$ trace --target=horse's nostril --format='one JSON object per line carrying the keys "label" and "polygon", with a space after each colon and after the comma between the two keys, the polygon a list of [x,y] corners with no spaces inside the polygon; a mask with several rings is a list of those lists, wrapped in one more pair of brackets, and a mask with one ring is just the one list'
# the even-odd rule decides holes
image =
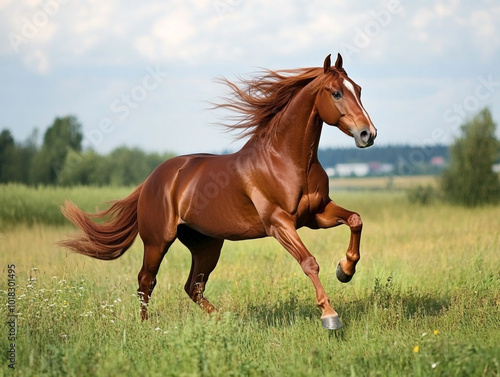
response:
{"label": "horse's nostril", "polygon": [[360,137],[363,142],[368,142],[370,137],[370,133],[366,130],[364,130],[360,133]]}

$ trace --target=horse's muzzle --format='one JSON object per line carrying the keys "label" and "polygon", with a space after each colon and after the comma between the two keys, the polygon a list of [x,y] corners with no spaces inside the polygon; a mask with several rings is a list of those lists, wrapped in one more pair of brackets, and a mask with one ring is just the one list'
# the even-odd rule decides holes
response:
{"label": "horse's muzzle", "polygon": [[374,144],[374,141],[377,135],[377,131],[374,126],[369,126],[371,127],[362,130],[358,133],[354,133],[353,135],[355,140],[356,146],[360,148],[364,148],[369,147]]}

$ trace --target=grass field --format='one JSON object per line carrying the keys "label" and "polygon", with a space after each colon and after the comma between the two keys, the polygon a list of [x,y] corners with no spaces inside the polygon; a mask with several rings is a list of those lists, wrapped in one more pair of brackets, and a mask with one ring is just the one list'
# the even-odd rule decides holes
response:
{"label": "grass field", "polygon": [[65,200],[77,201],[79,206],[86,211],[94,211],[98,206],[102,209],[106,206],[106,202],[119,198],[127,196],[133,189],[132,187],[105,187],[101,188],[91,187],[29,187],[19,184],[0,185],[0,226],[3,228],[19,224],[24,224],[31,225],[35,224],[54,225],[62,225],[67,224],[59,209]]}
{"label": "grass field", "polygon": [[[55,242],[75,230],[51,215],[66,196],[89,210],[114,197],[125,196],[132,189],[30,189],[20,186],[0,186],[1,204],[0,259],[3,283],[0,294],[0,348],[5,356],[0,366],[0,375],[15,376],[371,376],[500,376],[500,206],[469,209],[440,204],[429,207],[410,204],[402,191],[342,191],[332,196],[338,204],[359,212],[363,217],[362,257],[353,281],[343,285],[335,279],[335,267],[347,248],[350,233],[347,227],[318,231],[300,230],[301,236],[321,266],[320,277],[344,325],[342,331],[330,332],[321,328],[312,285],[293,258],[272,239],[225,243],[221,259],[208,284],[206,295],[222,311],[216,318],[205,315],[184,295],[183,286],[189,272],[190,254],[181,244],[175,243],[164,260],[150,307],[151,320],[140,323],[136,279],[143,259],[140,238],[121,259],[111,262],[97,261],[53,246]],[[10,264],[15,264],[17,331],[15,339],[15,371],[9,368],[8,283]],[[37,203],[50,214],[45,223],[43,213],[34,218],[24,206],[33,206]],[[17,203],[20,194],[29,196],[25,203]],[[5,213],[27,213],[19,218]]]}
{"label": "grass field", "polygon": [[391,176],[387,177],[374,177],[338,178],[334,178],[330,180],[330,186],[333,191],[340,190],[367,190],[371,191],[376,190],[404,190],[416,187],[417,185],[424,186],[430,185],[434,187],[438,185],[438,178],[434,176]]}

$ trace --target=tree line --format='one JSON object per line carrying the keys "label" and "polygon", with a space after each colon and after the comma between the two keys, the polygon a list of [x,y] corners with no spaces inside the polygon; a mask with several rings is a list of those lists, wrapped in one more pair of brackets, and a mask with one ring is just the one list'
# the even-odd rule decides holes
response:
{"label": "tree line", "polygon": [[75,116],[68,116],[55,119],[53,123],[44,133],[40,146],[38,142],[38,135],[36,129],[25,142],[16,142],[9,129],[4,129],[0,134],[0,183],[8,183],[13,182],[31,185],[96,185],[100,186],[109,185],[132,185],[139,184],[150,174],[153,169],[165,160],[174,155],[170,153],[161,154],[155,153],[147,153],[138,148],[120,147],[105,155],[100,154],[91,149],[84,150],[82,144],[83,138],[82,127]]}
{"label": "tree line", "polygon": [[[137,148],[119,147],[107,155],[100,154],[91,149],[84,150],[82,144],[83,138],[82,127],[75,116],[57,117],[51,126],[45,131],[41,143],[38,142],[37,129],[25,142],[17,142],[7,128],[0,133],[0,183],[16,182],[31,185],[100,185],[135,185],[143,181],[155,167],[174,155],[170,153],[147,153]],[[348,163],[376,161],[382,163],[400,164],[407,160],[413,164],[415,159],[425,164],[434,156],[448,156],[448,147],[444,146],[415,147],[403,146],[383,146],[361,150],[357,148],[324,149],[319,151],[319,159],[324,166],[333,166],[338,163]],[[411,173],[420,173],[418,169]]]}
{"label": "tree line", "polygon": [[396,164],[402,160],[411,161],[417,160],[422,163],[429,163],[435,157],[442,157],[447,160],[449,156],[449,151],[448,146],[438,144],[436,145],[419,146],[401,145],[391,145],[383,146],[375,145],[374,147],[362,149],[349,147],[339,148],[332,148],[320,149],[318,152],[318,158],[324,166],[334,166],[339,163],[360,163],[374,161],[381,163],[385,163]]}
{"label": "tree line", "polygon": [[[83,137],[82,128],[75,116],[68,116],[61,118],[57,118],[44,134],[42,143],[38,147],[36,131],[23,143],[16,142],[9,130],[5,129],[0,134],[0,183],[16,182],[31,185],[135,185],[144,181],[154,168],[174,154],[147,153],[137,148],[119,147],[107,155],[102,155],[90,149],[83,150],[82,143]],[[461,126],[462,133],[451,147],[439,146],[417,147],[404,146],[372,148],[363,151],[363,160],[358,149],[330,149],[319,152],[319,158],[323,165],[346,162],[376,161],[382,163],[403,163],[408,162],[416,166],[427,161],[436,156],[449,157],[448,166],[442,171],[440,179],[440,188],[444,197],[453,202],[471,206],[500,202],[500,177],[493,169],[494,164],[500,161],[500,143],[496,137],[496,125],[489,109],[485,108]],[[429,201],[436,194],[432,187],[414,189],[414,200],[424,203]]]}

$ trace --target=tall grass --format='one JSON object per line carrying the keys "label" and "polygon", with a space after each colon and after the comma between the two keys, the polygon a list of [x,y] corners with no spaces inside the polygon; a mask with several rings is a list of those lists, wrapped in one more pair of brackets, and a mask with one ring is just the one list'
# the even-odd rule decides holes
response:
{"label": "tall grass", "polygon": [[45,224],[60,225],[66,222],[60,211],[60,207],[65,200],[77,201],[79,206],[83,209],[89,211],[94,211],[99,205],[102,209],[106,202],[126,196],[133,191],[133,187],[105,187],[101,188],[84,186],[71,187],[49,186],[44,186],[32,187],[20,184],[8,184],[6,185],[0,185],[0,226],[7,226],[21,224],[27,224],[32,225],[36,223]]}
{"label": "tall grass", "polygon": [[[9,370],[5,361],[0,366],[0,374],[24,376],[107,376],[111,375],[194,376],[500,376],[500,224],[499,207],[464,209],[443,204],[425,207],[409,204],[404,193],[342,193],[333,197],[338,204],[360,212],[363,218],[362,257],[352,282],[344,285],[335,279],[335,266],[347,247],[350,231],[345,227],[318,231],[300,230],[301,237],[322,266],[320,276],[335,308],[340,313],[344,328],[336,333],[321,328],[312,285],[293,258],[272,239],[226,243],[219,263],[208,284],[206,295],[221,311],[220,315],[211,317],[203,314],[184,293],[183,286],[189,272],[191,256],[181,244],[175,243],[164,260],[150,307],[151,320],[140,323],[136,277],[142,262],[142,246],[139,239],[121,259],[110,262],[98,261],[57,248],[53,244],[73,229],[39,224],[10,227],[0,234],[0,261],[4,275],[8,263],[16,263],[18,328],[16,343],[16,371]],[[0,348],[6,350],[6,325],[3,319],[0,324]],[[0,315],[6,319],[6,292],[0,292]],[[79,205],[92,196],[102,196],[87,193],[71,197]],[[92,207],[107,199],[95,200]]]}

